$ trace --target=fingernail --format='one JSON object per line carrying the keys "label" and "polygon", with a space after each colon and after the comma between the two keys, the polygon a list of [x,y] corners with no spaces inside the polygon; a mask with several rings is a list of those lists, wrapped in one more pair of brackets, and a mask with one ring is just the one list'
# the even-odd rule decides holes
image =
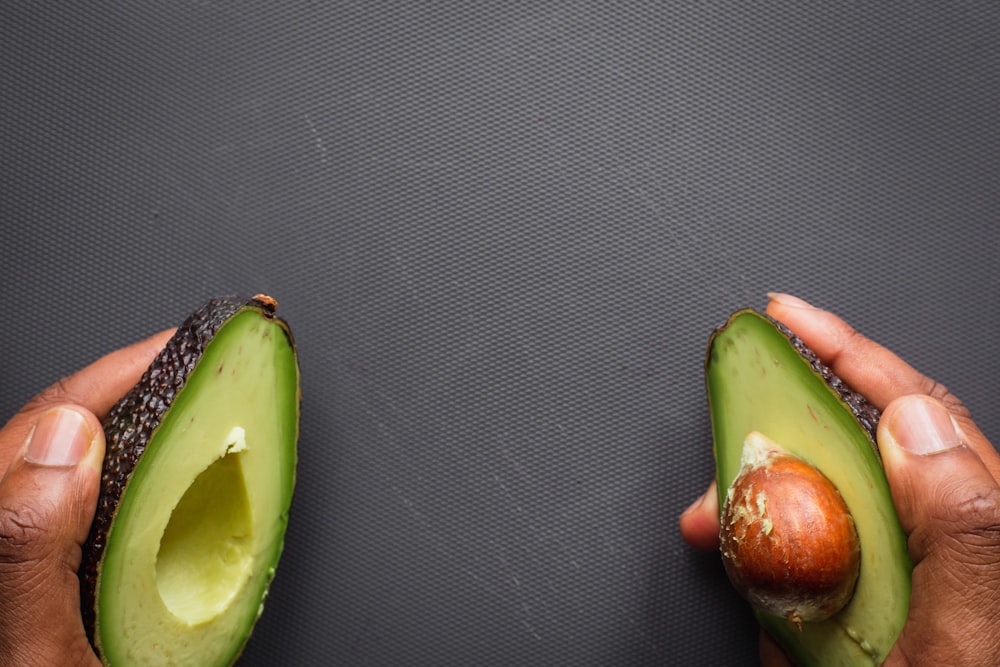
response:
{"label": "fingernail", "polygon": [[767,297],[771,300],[785,306],[808,309],[816,309],[811,304],[800,298],[792,295],[778,292],[768,292]]}
{"label": "fingernail", "polygon": [[962,442],[958,435],[953,421],[946,408],[937,401],[928,397],[920,397],[909,399],[893,416],[892,421],[888,426],[888,432],[895,445],[911,453],[923,455],[936,453],[961,446]]}
{"label": "fingernail", "polygon": [[42,414],[29,435],[24,452],[25,461],[45,466],[62,467],[74,466],[81,461],[88,451],[94,439],[94,435],[83,416],[77,411],[64,408],[54,408]]}

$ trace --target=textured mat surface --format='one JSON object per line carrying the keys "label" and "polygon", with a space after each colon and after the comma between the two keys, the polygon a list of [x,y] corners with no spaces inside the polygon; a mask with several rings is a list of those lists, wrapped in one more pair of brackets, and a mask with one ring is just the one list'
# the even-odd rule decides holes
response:
{"label": "textured mat surface", "polygon": [[763,306],[766,290],[792,291],[836,311],[962,396],[994,443],[1000,441],[1000,124],[1000,6],[986,1],[855,4],[747,3],[422,3],[203,2],[58,6],[6,1],[0,9],[0,279],[4,288],[0,404],[4,419],[42,387],[118,346],[178,322],[215,294],[269,292],[296,331],[304,376],[300,476],[287,547],[265,614],[243,659],[245,665],[743,665],[755,655],[756,632],[749,613],[730,591],[714,554],[694,554],[678,539],[675,517],[704,487],[713,470],[701,367],[708,333],[738,306]]}

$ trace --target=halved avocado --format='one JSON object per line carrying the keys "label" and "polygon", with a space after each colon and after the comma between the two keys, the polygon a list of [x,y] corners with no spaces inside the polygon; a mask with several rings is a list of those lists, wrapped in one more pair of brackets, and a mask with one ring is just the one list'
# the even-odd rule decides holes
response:
{"label": "halved avocado", "polygon": [[133,389],[111,411],[105,423],[107,447],[97,513],[84,553],[81,577],[84,621],[93,645],[104,664],[119,667],[134,665],[230,665],[239,656],[259,615],[282,550],[295,477],[299,414],[299,375],[294,340],[286,323],[275,315],[276,301],[260,294],[252,299],[225,297],[208,302],[183,323]]}
{"label": "halved avocado", "polygon": [[828,620],[803,623],[801,629],[792,622],[755,610],[758,619],[798,665],[880,665],[898,637],[908,614],[912,566],[904,533],[897,517],[874,437],[880,413],[873,406],[838,379],[797,336],[768,316],[749,309],[736,312],[711,336],[706,357],[706,381],[712,426],[720,509],[725,501],[726,493],[740,469],[740,456],[746,435],[756,430],[820,470],[838,489],[855,521],[861,549],[861,565],[855,592],[845,607]]}

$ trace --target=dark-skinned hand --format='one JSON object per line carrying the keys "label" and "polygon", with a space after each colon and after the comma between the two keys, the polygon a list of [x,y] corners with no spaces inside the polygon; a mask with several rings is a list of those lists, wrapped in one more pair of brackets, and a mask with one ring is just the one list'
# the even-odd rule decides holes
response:
{"label": "dark-skinned hand", "polygon": [[56,383],[28,402],[0,431],[0,637],[0,665],[16,665],[20,667],[95,666],[100,664],[88,642],[81,619],[80,586],[77,573],[81,560],[81,547],[89,532],[96,506],[105,444],[101,421],[115,402],[136,383],[173,331],[167,331],[105,356],[75,374]]}

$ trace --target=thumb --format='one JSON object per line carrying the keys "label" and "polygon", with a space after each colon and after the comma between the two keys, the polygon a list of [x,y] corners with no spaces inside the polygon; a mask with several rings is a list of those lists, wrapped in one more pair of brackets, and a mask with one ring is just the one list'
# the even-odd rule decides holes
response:
{"label": "thumb", "polygon": [[910,395],[895,400],[886,408],[878,428],[878,440],[898,515],[909,538],[909,549],[914,564],[912,593],[909,618],[896,647],[894,659],[915,664],[1000,664],[1000,637],[991,626],[1000,612],[1000,487],[943,404],[928,396]]}
{"label": "thumb", "polygon": [[81,620],[78,570],[81,559],[81,546],[87,536],[96,506],[104,448],[104,436],[98,419],[90,411],[75,405],[60,405],[39,414],[18,455],[12,461],[0,483],[0,664],[37,665],[73,665],[97,662],[88,644]]}

